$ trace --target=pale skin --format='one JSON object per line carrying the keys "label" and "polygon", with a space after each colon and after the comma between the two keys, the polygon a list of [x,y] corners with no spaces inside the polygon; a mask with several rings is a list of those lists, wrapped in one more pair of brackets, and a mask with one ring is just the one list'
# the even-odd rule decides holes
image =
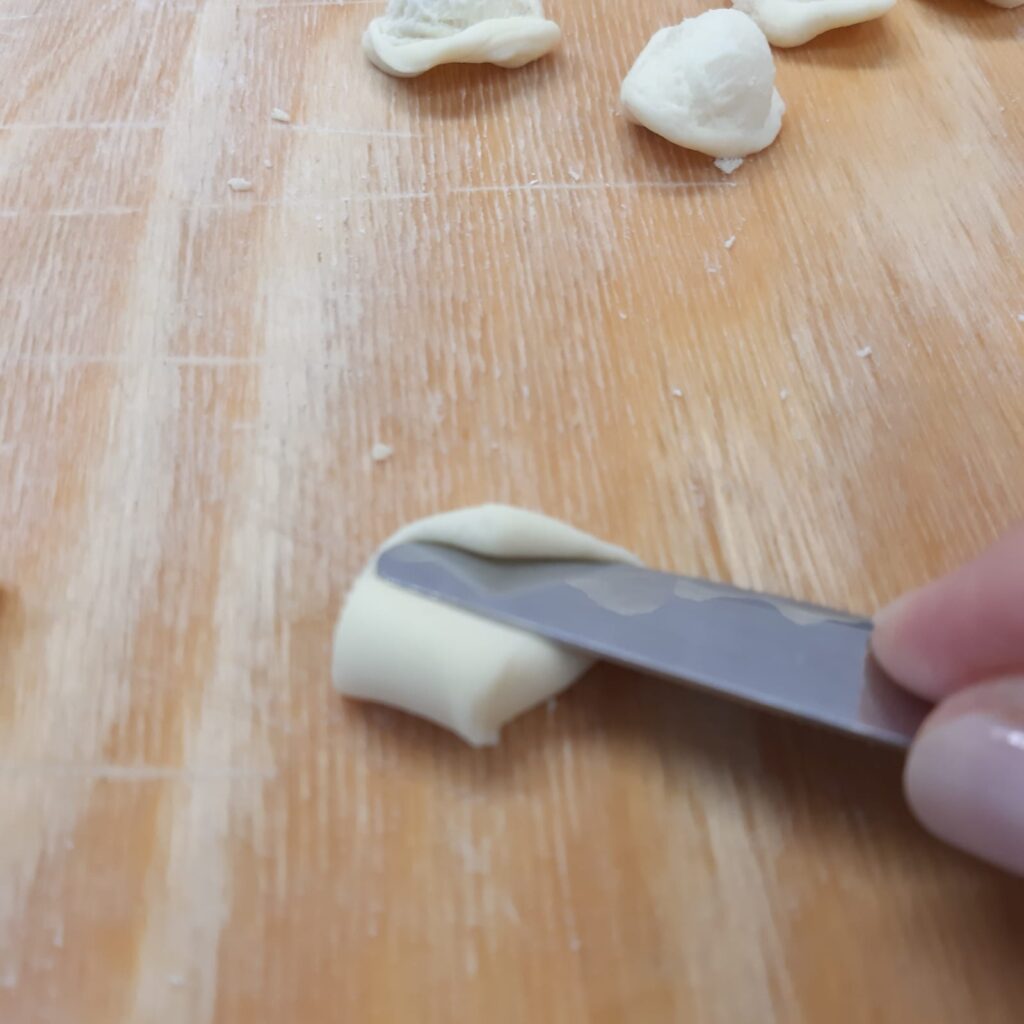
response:
{"label": "pale skin", "polygon": [[1024,523],[972,561],[939,580],[901,597],[877,616],[873,644],[876,656],[896,681],[937,705],[913,743],[905,771],[905,789],[912,809],[927,828],[942,839],[1014,873],[1024,875]]}

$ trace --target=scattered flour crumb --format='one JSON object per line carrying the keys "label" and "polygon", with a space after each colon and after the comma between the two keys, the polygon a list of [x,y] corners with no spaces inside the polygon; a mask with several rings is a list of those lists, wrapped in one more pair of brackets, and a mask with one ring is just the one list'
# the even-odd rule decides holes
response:
{"label": "scattered flour crumb", "polygon": [[730,175],[739,168],[744,162],[744,158],[729,158],[721,157],[714,160],[714,165],[725,174]]}
{"label": "scattered flour crumb", "polygon": [[1023,312],[1019,314],[1018,314],[1016,318],[1018,322],[1023,323],[1024,323],[1024,312]]}
{"label": "scattered flour crumb", "polygon": [[734,245],[736,241],[736,235],[734,234],[725,240],[723,244],[725,249],[730,250]]}
{"label": "scattered flour crumb", "polygon": [[181,988],[185,986],[186,980],[184,976],[180,974],[167,974],[167,980],[168,984],[176,988]]}
{"label": "scattered flour crumb", "polygon": [[242,177],[233,177],[228,179],[227,184],[230,189],[235,192],[246,192],[251,191],[253,186],[251,181]]}
{"label": "scattered flour crumb", "polygon": [[779,396],[782,401],[786,401],[789,397],[789,393],[788,389],[784,388],[779,391]]}
{"label": "scattered flour crumb", "polygon": [[289,112],[279,107],[274,107],[271,111],[270,116],[273,121],[280,123],[287,124],[291,123],[291,116]]}
{"label": "scattered flour crumb", "polygon": [[706,252],[703,258],[706,271],[710,274],[714,274],[719,272],[722,266],[708,254]]}
{"label": "scattered flour crumb", "polygon": [[270,158],[265,158],[263,161],[263,166],[267,169],[271,169],[273,165]]}
{"label": "scattered flour crumb", "polygon": [[619,310],[618,315],[621,320],[625,320],[628,318],[628,314],[624,311]]}
{"label": "scattered flour crumb", "polygon": [[373,461],[378,463],[386,461],[392,456],[394,451],[393,447],[387,444],[378,442],[374,444],[371,450],[371,457]]}
{"label": "scattered flour crumb", "polygon": [[680,398],[683,396],[683,392],[681,388],[674,387],[670,390],[673,397]]}
{"label": "scattered flour crumb", "polygon": [[869,346],[867,346],[857,350],[857,357],[864,359],[871,357],[873,354],[873,349]]}
{"label": "scattered flour crumb", "polygon": [[568,176],[575,182],[579,182],[582,178],[582,168],[578,166],[570,166],[568,169]]}
{"label": "scattered flour crumb", "polygon": [[572,936],[569,941],[569,950],[574,953],[579,951],[582,947],[582,942],[578,936]]}

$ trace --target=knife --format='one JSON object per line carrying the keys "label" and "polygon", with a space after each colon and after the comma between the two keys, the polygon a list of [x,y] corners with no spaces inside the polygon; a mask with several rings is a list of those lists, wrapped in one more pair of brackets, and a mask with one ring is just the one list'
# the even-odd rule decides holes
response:
{"label": "knife", "polygon": [[627,564],[573,561],[494,560],[437,544],[407,543],[383,551],[376,562],[377,574],[384,580],[463,610],[522,629],[601,659],[649,674],[686,683],[763,708],[898,747],[907,746],[930,706],[894,685],[870,655],[872,620],[793,600]]}

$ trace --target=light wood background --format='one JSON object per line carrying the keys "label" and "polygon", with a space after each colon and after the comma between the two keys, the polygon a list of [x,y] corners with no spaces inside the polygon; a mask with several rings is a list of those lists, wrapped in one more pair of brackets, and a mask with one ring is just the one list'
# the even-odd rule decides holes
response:
{"label": "light wood background", "polygon": [[[403,83],[372,70],[359,54],[359,34],[380,3],[0,0],[0,1018],[7,1024],[680,1021],[713,1024],[1020,1021],[1024,889],[926,838],[903,809],[896,756],[609,669],[510,727],[500,748],[484,753],[398,713],[346,704],[328,688],[331,625],[347,587],[378,542],[411,517],[489,499],[537,507],[635,549],[652,563],[866,611],[957,562],[1024,512],[1024,16],[967,0],[902,0],[890,17],[776,56],[788,112],[779,142],[727,179],[709,163],[622,123],[617,83],[653,29],[701,9],[696,0],[549,0],[566,33],[560,53],[518,72],[455,68]],[[375,441],[395,447],[389,462],[371,462]],[[251,178],[251,193],[229,192],[232,176]],[[288,109],[292,125],[271,123],[272,106]]]}

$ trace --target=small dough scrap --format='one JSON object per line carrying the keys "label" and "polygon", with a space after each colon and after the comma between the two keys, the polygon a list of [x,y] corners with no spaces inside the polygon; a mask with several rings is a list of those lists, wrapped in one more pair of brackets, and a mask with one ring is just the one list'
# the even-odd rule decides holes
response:
{"label": "small dough scrap", "polygon": [[751,17],[763,31],[771,44],[781,47],[792,47],[800,45],[827,31],[879,18],[895,5],[896,0],[732,0],[733,6]]}
{"label": "small dough scrap", "polygon": [[[347,696],[388,704],[436,722],[476,746],[496,743],[503,723],[554,696],[586,672],[593,660],[529,633],[436,602],[377,578],[373,561],[358,578],[345,603],[335,630],[332,671],[335,688]],[[442,543],[491,558],[557,558],[638,563],[630,553],[547,516],[504,505],[482,505],[433,516],[406,526],[387,541],[383,548],[414,541]]]}
{"label": "small dough scrap", "polygon": [[735,9],[715,9],[655,33],[627,75],[622,85],[621,100],[627,117],[676,144],[718,158],[743,157],[766,148],[778,135],[785,106],[775,86],[775,67],[767,39],[751,18]]}
{"label": "small dough scrap", "polygon": [[730,175],[736,171],[744,162],[744,158],[729,158],[721,157],[714,161],[715,166],[726,175]]}
{"label": "small dough scrap", "polygon": [[398,77],[414,77],[442,63],[490,63],[509,68],[518,68],[541,57],[557,45],[562,32],[556,23],[545,18],[541,0],[389,0],[384,14],[371,22],[363,37],[363,49],[370,61],[383,71]]}

